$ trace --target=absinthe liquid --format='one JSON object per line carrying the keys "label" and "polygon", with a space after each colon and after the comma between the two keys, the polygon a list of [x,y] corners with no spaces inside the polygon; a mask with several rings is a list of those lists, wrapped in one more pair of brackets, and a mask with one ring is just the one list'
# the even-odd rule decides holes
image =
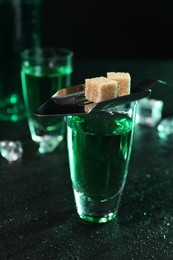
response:
{"label": "absinthe liquid", "polygon": [[74,189],[91,200],[102,201],[109,199],[118,193],[125,183],[128,167],[129,159],[131,151],[133,130],[132,127],[132,119],[123,115],[118,114],[115,116],[107,116],[109,115],[101,116],[88,116],[82,117],[74,116],[68,117],[67,124],[68,122],[68,148],[71,177]]}
{"label": "absinthe liquid", "polygon": [[37,135],[44,135],[49,132],[57,132],[57,129],[61,130],[64,123],[64,117],[38,117],[33,115],[33,112],[37,109],[49,99],[50,99],[53,94],[60,89],[69,86],[71,79],[71,74],[72,70],[71,67],[66,67],[64,66],[60,67],[58,66],[56,71],[45,73],[41,70],[43,69],[39,66],[30,66],[30,67],[22,69],[21,76],[22,81],[23,93],[26,105],[27,115],[31,120]]}

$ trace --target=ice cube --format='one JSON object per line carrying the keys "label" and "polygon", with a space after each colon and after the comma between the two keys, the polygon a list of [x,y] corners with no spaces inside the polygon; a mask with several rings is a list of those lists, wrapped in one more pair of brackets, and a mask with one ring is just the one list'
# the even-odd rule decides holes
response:
{"label": "ice cube", "polygon": [[22,144],[21,141],[16,141],[6,140],[2,140],[4,141],[0,141],[0,152],[3,157],[10,162],[16,161],[22,158],[23,152]]}

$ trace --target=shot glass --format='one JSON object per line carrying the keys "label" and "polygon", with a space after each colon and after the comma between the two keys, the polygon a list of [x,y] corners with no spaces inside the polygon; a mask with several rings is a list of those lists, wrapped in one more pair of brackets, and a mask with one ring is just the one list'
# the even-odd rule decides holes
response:
{"label": "shot glass", "polygon": [[62,48],[37,48],[33,49],[26,49],[21,52],[21,77],[23,94],[24,100],[31,137],[33,141],[39,144],[39,153],[45,153],[53,151],[62,140],[65,135],[66,131],[66,127],[64,117],[38,117],[34,116],[34,112],[37,108],[48,100],[54,93],[62,88],[69,87],[71,84],[71,75],[73,71],[73,51],[68,49]]}
{"label": "shot glass", "polygon": [[117,215],[121,199],[127,176],[133,141],[135,125],[137,101],[128,104],[103,111],[82,116],[66,116],[67,126],[67,140],[69,164],[70,173],[76,206],[79,217],[87,221],[99,223],[104,223],[114,219]]}

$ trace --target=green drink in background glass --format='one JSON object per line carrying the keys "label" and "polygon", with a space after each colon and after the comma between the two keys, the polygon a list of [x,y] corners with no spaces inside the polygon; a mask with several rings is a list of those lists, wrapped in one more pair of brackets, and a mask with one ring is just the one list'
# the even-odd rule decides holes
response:
{"label": "green drink in background glass", "polygon": [[127,107],[119,107],[110,112],[106,111],[99,113],[94,113],[90,115],[82,116],[67,116],[68,136],[68,150],[70,171],[74,194],[78,213],[80,217],[86,220],[100,223],[109,221],[116,217],[120,200],[126,180],[131,152],[135,122],[136,108],[136,103],[132,103]]}
{"label": "green drink in background glass", "polygon": [[53,48],[44,49],[36,48],[38,49],[25,50],[21,55],[22,59],[21,76],[23,93],[31,136],[32,140],[39,144],[39,152],[42,153],[48,152],[55,148],[63,138],[65,133],[65,126],[64,117],[37,117],[33,115],[34,112],[40,105],[45,103],[55,93],[62,88],[69,87],[71,84],[71,75],[73,70],[72,63],[73,52],[69,50],[65,49],[51,49]]}

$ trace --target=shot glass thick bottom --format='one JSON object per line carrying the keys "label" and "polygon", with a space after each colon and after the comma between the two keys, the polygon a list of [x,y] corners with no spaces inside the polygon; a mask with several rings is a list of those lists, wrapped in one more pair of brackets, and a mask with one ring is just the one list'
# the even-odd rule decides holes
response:
{"label": "shot glass thick bottom", "polygon": [[43,154],[44,153],[49,153],[55,150],[55,149],[61,142],[64,138],[66,133],[66,127],[63,116],[59,121],[55,119],[49,122],[49,118],[46,122],[46,118],[43,119],[43,122],[40,123],[39,118],[29,118],[28,123],[29,121],[29,127],[32,140],[39,145],[39,150],[38,148],[39,153]]}
{"label": "shot glass thick bottom", "polygon": [[123,191],[123,186],[118,194],[117,194],[113,197],[109,199],[101,201],[94,201],[73,189],[74,193],[75,201],[77,209],[78,215],[83,219],[87,221],[99,223],[105,223],[114,219],[117,215],[118,210],[121,198]]}

